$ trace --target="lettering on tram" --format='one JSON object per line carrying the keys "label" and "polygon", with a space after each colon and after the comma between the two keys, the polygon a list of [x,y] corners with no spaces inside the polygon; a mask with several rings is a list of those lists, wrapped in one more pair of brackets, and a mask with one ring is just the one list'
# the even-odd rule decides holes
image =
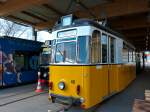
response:
{"label": "lettering on tram", "polygon": [[[72,15],[62,16],[61,20],[54,26],[52,33],[54,39],[51,46],[52,50],[50,71],[49,80],[49,96],[52,100],[53,103],[57,101],[71,105],[74,104],[78,105],[85,109],[90,108],[99,103],[103,101],[109,97],[124,90],[136,77],[135,68],[135,50],[134,46],[125,40],[123,35],[111,30],[95,21],[87,19],[75,19]],[[123,69],[126,68],[126,70]]]}

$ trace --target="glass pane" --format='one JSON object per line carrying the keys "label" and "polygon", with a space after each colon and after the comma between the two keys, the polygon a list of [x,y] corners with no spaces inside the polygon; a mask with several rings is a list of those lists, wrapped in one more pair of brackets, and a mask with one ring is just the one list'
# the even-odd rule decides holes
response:
{"label": "glass pane", "polygon": [[49,64],[51,59],[51,49],[49,47],[46,51],[44,48],[40,56],[40,64],[45,65],[45,64]]}
{"label": "glass pane", "polygon": [[100,50],[101,52],[100,47],[100,32],[98,31],[94,31],[91,39],[91,47],[90,45],[91,51],[90,49],[91,53],[90,58],[91,59],[91,63],[99,63],[100,61]]}
{"label": "glass pane", "polygon": [[122,52],[122,61],[126,63],[127,61],[128,63],[128,49],[124,48]]}
{"label": "glass pane", "polygon": [[108,47],[107,39],[107,35],[103,34],[102,35],[101,39],[102,47],[102,63],[107,63],[107,45]]}
{"label": "glass pane", "polygon": [[25,63],[24,59],[25,61],[25,58],[23,54],[16,54],[14,58],[15,58],[16,70],[18,72],[22,71],[25,67],[24,68]]}
{"label": "glass pane", "polygon": [[136,56],[135,51],[133,51],[133,62],[137,61],[135,59],[135,54]]}
{"label": "glass pane", "polygon": [[111,37],[110,38],[110,48],[111,52],[110,50],[111,54],[110,52],[111,56],[111,63],[114,63],[115,61],[115,39]]}
{"label": "glass pane", "polygon": [[132,62],[133,58],[132,54],[132,50],[129,50],[129,62]]}
{"label": "glass pane", "polygon": [[83,36],[82,37],[78,37],[78,51],[79,49],[78,54],[79,52],[78,56],[79,60],[78,59],[79,63],[87,63],[88,61],[88,50],[87,52],[88,48],[88,40],[87,42],[88,38],[89,37]]}
{"label": "glass pane", "polygon": [[65,43],[60,43],[56,45],[56,55],[55,60],[56,58],[56,63],[66,62],[67,63],[74,63],[76,60],[76,42],[63,42]]}

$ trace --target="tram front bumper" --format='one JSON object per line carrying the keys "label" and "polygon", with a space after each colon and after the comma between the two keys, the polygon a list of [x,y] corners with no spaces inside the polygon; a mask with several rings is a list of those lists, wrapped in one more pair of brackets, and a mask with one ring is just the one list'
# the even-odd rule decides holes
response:
{"label": "tram front bumper", "polygon": [[79,98],[77,98],[65,96],[53,94],[51,92],[50,97],[51,95],[52,102],[58,102],[71,105],[73,104],[81,106],[79,105],[83,104],[81,103],[81,99]]}

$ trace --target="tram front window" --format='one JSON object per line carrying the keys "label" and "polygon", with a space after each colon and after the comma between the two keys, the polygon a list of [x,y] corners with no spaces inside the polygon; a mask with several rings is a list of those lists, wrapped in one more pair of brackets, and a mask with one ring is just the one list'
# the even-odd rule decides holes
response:
{"label": "tram front window", "polygon": [[40,56],[40,65],[46,65],[50,63],[51,55],[50,51],[43,51]]}
{"label": "tram front window", "polygon": [[56,46],[56,53],[55,56],[56,54],[55,61],[57,63],[75,63],[76,61],[76,42],[65,42],[63,43],[58,43]]}

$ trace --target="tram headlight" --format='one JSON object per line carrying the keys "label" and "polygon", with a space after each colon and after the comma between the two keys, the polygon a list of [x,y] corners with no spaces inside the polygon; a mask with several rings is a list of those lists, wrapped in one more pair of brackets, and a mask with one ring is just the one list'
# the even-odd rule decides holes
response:
{"label": "tram headlight", "polygon": [[65,83],[63,82],[59,82],[58,85],[59,89],[63,90],[64,88],[65,90]]}
{"label": "tram headlight", "polygon": [[85,102],[85,99],[84,98],[80,98],[80,102],[83,103]]}
{"label": "tram headlight", "polygon": [[40,70],[39,72],[38,70],[38,76],[42,75],[41,74]]}
{"label": "tram headlight", "polygon": [[44,78],[46,78],[47,77],[47,73],[44,73]]}

